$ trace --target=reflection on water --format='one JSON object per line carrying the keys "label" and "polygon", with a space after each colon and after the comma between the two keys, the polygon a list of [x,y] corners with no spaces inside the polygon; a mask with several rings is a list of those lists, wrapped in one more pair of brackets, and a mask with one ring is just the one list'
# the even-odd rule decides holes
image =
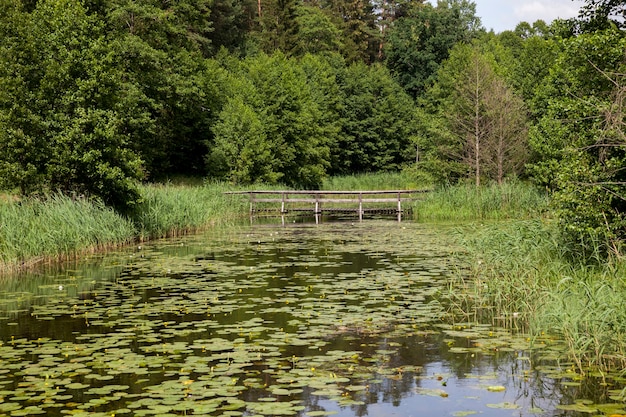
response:
{"label": "reflection on water", "polygon": [[[452,323],[442,296],[459,265],[457,249],[449,242],[446,228],[388,221],[300,224],[283,227],[262,224],[134,247],[122,252],[92,258],[71,268],[4,280],[0,294],[0,415],[176,415],[247,416],[256,415],[421,416],[428,415],[563,416],[620,414],[619,404],[603,408],[597,404],[611,403],[612,381],[601,387],[596,379],[581,381],[559,357],[561,342],[548,338],[530,343],[525,337],[477,323]],[[582,399],[588,400],[585,404],[571,405]]]}

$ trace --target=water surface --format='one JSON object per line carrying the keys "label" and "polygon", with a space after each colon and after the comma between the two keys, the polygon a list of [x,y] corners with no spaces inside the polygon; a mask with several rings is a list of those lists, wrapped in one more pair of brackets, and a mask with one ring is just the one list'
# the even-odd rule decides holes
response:
{"label": "water surface", "polygon": [[172,416],[177,415],[236,416],[300,415],[375,416],[561,416],[626,414],[614,399],[619,386],[599,379],[581,380],[562,357],[563,345],[557,338],[530,338],[512,331],[450,318],[446,294],[454,289],[454,278],[463,273],[463,255],[452,242],[449,227],[381,221],[357,223],[258,225],[136,246],[120,253],[94,257],[71,268],[4,280],[0,298],[0,415]]}

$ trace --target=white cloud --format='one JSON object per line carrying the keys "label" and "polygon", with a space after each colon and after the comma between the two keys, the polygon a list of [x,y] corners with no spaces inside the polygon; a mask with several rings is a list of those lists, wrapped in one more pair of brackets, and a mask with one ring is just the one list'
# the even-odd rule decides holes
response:
{"label": "white cloud", "polygon": [[540,1],[536,0],[527,2],[517,3],[513,10],[515,15],[519,21],[526,21],[531,23],[539,19],[541,19],[549,23],[555,19],[560,18],[564,19],[573,17],[578,15],[579,7],[580,6],[570,0],[562,1]]}
{"label": "white cloud", "polygon": [[[557,18],[567,19],[577,16],[579,10],[584,3],[584,0],[472,0],[476,5],[477,15],[480,17],[483,24],[488,30],[492,29],[497,32],[514,29],[517,24],[523,21],[531,23],[541,19],[548,23]],[[428,0],[431,4],[435,5],[437,0]]]}

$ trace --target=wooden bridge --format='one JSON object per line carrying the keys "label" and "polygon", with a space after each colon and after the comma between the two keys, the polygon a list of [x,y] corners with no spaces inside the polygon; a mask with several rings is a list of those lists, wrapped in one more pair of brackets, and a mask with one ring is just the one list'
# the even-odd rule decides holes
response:
{"label": "wooden bridge", "polygon": [[365,213],[380,214],[396,214],[398,221],[401,221],[403,212],[402,203],[416,200],[415,194],[425,193],[430,190],[387,190],[353,191],[307,190],[256,190],[252,191],[229,192],[228,194],[248,194],[250,201],[250,215],[263,212],[269,213],[273,212],[283,215],[290,213],[315,214],[317,223],[321,214],[347,214],[355,213],[361,222]]}

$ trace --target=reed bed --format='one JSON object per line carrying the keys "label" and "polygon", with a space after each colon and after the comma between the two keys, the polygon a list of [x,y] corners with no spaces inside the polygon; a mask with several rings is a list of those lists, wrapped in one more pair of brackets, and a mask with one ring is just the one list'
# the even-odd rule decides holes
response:
{"label": "reed bed", "polygon": [[12,272],[33,267],[41,263],[66,259],[82,254],[118,246],[135,241],[178,235],[218,224],[235,223],[248,209],[246,198],[225,195],[224,191],[233,189],[226,184],[207,183],[200,186],[192,186],[179,184],[147,185],[141,187],[142,201],[129,216],[123,216],[95,200],[75,199],[62,195],[55,195],[45,199],[28,199],[20,200],[5,198],[0,201],[0,272]]}
{"label": "reed bed", "polygon": [[548,334],[559,335],[567,342],[569,354],[581,373],[594,369],[608,370],[626,366],[626,304],[622,301],[626,295],[626,265],[623,260],[614,259],[608,262],[589,264],[573,261],[561,243],[559,232],[551,221],[529,220],[500,222],[476,227],[474,231],[465,230],[459,234],[459,240],[468,250],[469,265],[450,286],[449,301],[454,314],[467,320],[483,322],[489,320],[496,325],[527,331],[534,335]]}
{"label": "reed bed", "polygon": [[138,238],[143,240],[148,239],[174,236],[187,233],[218,224],[233,223],[249,210],[246,199],[239,196],[229,196],[224,193],[233,190],[233,186],[223,183],[206,183],[200,186],[190,186],[182,184],[157,184],[142,186],[141,191],[143,201],[131,216],[138,229]]}
{"label": "reed bed", "polygon": [[324,190],[340,190],[345,191],[368,190],[394,190],[425,189],[430,188],[430,184],[418,184],[415,180],[414,176],[404,170],[400,172],[387,172],[367,173],[351,175],[330,177],[326,179],[321,188]]}
{"label": "reed bed", "polygon": [[414,219],[420,221],[432,221],[437,222],[515,219],[534,217],[548,209],[549,198],[546,193],[529,184],[519,181],[513,181],[500,184],[493,184],[481,187],[465,184],[440,188],[426,194],[423,199],[415,202],[412,208]]}
{"label": "reed bed", "polygon": [[132,222],[100,203],[84,199],[74,199],[61,195],[54,195],[44,200],[0,201],[0,270],[14,270],[46,260],[67,258],[77,253],[99,250],[109,246],[121,245],[134,239],[135,228]]}

